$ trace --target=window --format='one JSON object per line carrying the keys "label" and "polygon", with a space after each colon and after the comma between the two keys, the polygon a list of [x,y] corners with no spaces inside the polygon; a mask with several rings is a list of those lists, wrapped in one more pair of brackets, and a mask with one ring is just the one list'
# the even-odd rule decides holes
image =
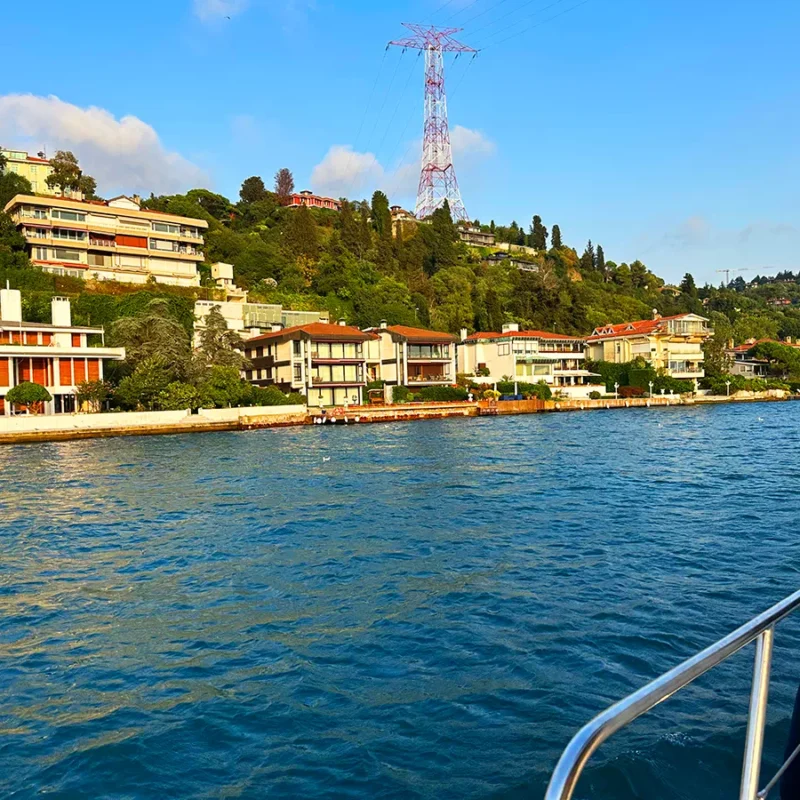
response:
{"label": "window", "polygon": [[84,222],[86,215],[83,213],[59,209],[52,209],[51,215],[53,219],[61,219],[67,221],[71,221]]}
{"label": "window", "polygon": [[48,237],[48,232],[46,229],[38,228],[26,228],[26,234],[31,238],[38,238],[43,239]]}
{"label": "window", "polygon": [[298,357],[302,355],[302,350],[301,346],[302,344],[300,340],[293,340],[293,354]]}
{"label": "window", "polygon": [[178,244],[169,240],[156,239],[152,238],[150,240],[150,249],[169,251],[174,251],[178,250]]}
{"label": "window", "polygon": [[87,258],[89,266],[112,267],[112,258],[110,255],[95,253],[89,253]]}
{"label": "window", "polygon": [[166,223],[160,222],[152,222],[152,230],[157,232],[175,234],[180,234],[180,226],[175,224]]}
{"label": "window", "polygon": [[293,383],[302,383],[302,364],[295,364],[293,370]]}
{"label": "window", "polygon": [[32,165],[30,168],[31,175],[36,175],[38,171],[38,167],[36,165]]}
{"label": "window", "polygon": [[55,248],[53,252],[56,260],[80,262],[80,254],[78,251],[61,248]]}
{"label": "window", "polygon": [[33,180],[35,181],[31,181],[31,185],[32,191],[37,192],[38,190],[38,181]]}
{"label": "window", "polygon": [[263,358],[264,356],[264,350],[263,346],[259,346],[257,349],[257,357],[259,358]]}
{"label": "window", "polygon": [[498,356],[506,356],[510,354],[511,348],[509,343],[502,343],[498,345]]}
{"label": "window", "polygon": [[39,260],[48,260],[48,249],[45,247],[34,247],[34,259]]}
{"label": "window", "polygon": [[53,228],[52,237],[56,239],[66,239],[76,241],[80,241],[84,240],[86,235],[85,231]]}

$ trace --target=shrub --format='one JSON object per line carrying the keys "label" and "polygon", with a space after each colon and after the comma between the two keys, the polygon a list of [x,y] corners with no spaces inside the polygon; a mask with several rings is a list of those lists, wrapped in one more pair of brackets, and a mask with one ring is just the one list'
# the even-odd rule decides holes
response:
{"label": "shrub", "polygon": [[623,398],[643,397],[645,393],[643,388],[639,386],[635,386],[624,386],[619,388],[619,396]]}
{"label": "shrub", "polygon": [[42,403],[52,401],[52,396],[45,387],[37,383],[29,382],[25,381],[20,383],[8,391],[5,397],[7,403],[17,406],[25,406],[30,413],[35,414],[39,413],[42,409]]}
{"label": "shrub", "polygon": [[372,381],[367,383],[365,389],[367,392],[371,390],[383,389],[386,381],[381,380]]}
{"label": "shrub", "polygon": [[411,392],[406,386],[393,386],[392,393],[392,398],[394,403],[405,403],[410,401]]}
{"label": "shrub", "polygon": [[[520,382],[516,382],[517,393],[544,400],[548,400],[552,398],[552,392],[548,384],[543,379],[535,384]],[[497,390],[503,395],[514,395],[515,385],[513,381],[502,381],[497,383]]]}
{"label": "shrub", "polygon": [[486,389],[482,394],[482,398],[485,400],[498,400],[500,397],[500,392],[490,389]]}
{"label": "shrub", "polygon": [[100,380],[94,381],[87,381],[79,383],[76,388],[76,398],[79,409],[87,406],[90,412],[95,413],[99,411],[103,404],[113,393],[112,385],[108,382]]}
{"label": "shrub", "polygon": [[418,396],[421,400],[431,402],[450,402],[467,400],[468,394],[467,390],[461,387],[443,386],[433,386],[424,388],[419,391]]}
{"label": "shrub", "polygon": [[591,391],[589,394],[589,398],[595,400],[601,399],[602,396],[600,392],[595,390],[596,391]]}
{"label": "shrub", "polygon": [[165,389],[160,392],[155,402],[155,406],[161,410],[181,410],[198,408],[200,405],[200,398],[198,390],[192,385],[176,381],[167,385]]}

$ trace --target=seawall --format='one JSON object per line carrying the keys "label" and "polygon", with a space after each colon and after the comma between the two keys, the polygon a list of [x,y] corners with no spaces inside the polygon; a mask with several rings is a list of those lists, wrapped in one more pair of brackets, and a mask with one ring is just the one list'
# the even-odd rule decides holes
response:
{"label": "seawall", "polygon": [[197,415],[182,411],[128,412],[70,415],[0,417],[0,444],[92,438],[126,435],[147,435],[236,430],[304,424],[308,421],[308,410],[302,405],[217,409],[201,409]]}

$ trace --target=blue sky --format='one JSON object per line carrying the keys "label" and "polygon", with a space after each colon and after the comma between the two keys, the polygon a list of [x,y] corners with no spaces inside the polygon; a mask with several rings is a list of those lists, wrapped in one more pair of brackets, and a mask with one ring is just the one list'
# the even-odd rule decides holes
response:
{"label": "blue sky", "polygon": [[472,63],[462,57],[446,64],[456,167],[468,211],[474,219],[525,222],[538,212],[548,227],[558,222],[566,241],[580,249],[590,237],[616,262],[640,258],[670,281],[690,270],[700,282],[720,280],[715,270],[728,267],[764,272],[800,268],[799,163],[797,149],[799,77],[795,54],[800,5],[788,2],[609,0],[540,0],[450,0],[398,0],[392,3],[331,0],[139,0],[134,14],[130,4],[77,0],[65,14],[62,3],[40,0],[34,13],[6,16],[0,91],[0,144],[72,148],[99,181],[101,193],[180,191],[200,183],[234,198],[244,177],[260,173],[268,183],[282,165],[292,168],[298,187],[367,197],[376,186],[390,191],[391,200],[412,208],[422,123],[422,65],[415,52],[383,51],[387,40],[403,36],[402,21],[463,25],[462,41],[484,48]]}

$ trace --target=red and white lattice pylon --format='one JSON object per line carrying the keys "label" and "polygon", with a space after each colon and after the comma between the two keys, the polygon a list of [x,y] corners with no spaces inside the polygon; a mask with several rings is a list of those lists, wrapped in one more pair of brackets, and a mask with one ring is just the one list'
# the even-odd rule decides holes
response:
{"label": "red and white lattice pylon", "polygon": [[422,50],[425,54],[425,89],[423,146],[420,178],[415,211],[417,219],[426,219],[447,200],[453,219],[467,221],[468,217],[459,189],[452,160],[445,87],[443,53],[448,52],[477,54],[476,50],[453,39],[452,34],[459,32],[460,28],[441,28],[403,23],[415,36],[390,42],[390,46]]}

